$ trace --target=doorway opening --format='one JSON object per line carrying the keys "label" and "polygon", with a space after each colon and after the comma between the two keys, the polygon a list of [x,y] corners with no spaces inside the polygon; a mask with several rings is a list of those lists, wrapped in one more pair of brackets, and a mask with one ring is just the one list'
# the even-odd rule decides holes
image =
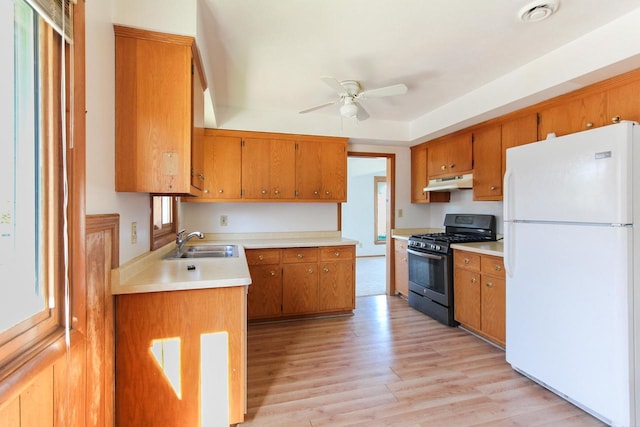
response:
{"label": "doorway opening", "polygon": [[362,296],[384,294],[391,295],[395,292],[391,287],[391,244],[390,233],[394,223],[393,215],[395,195],[393,181],[395,174],[395,154],[381,153],[367,153],[349,152],[347,165],[348,185],[348,202],[341,205],[341,229],[344,236],[358,241],[356,248],[356,296]]}

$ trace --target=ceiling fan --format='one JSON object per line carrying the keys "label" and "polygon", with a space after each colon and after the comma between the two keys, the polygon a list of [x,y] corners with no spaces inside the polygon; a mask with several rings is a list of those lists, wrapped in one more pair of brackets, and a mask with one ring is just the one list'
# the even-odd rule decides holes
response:
{"label": "ceiling fan", "polygon": [[372,98],[391,96],[403,94],[407,93],[407,87],[403,84],[399,84],[373,89],[362,91],[359,83],[354,80],[349,80],[339,81],[332,77],[321,77],[321,80],[338,93],[339,97],[337,100],[310,108],[299,112],[301,114],[317,110],[333,104],[340,104],[340,114],[346,118],[356,117],[360,121],[365,120],[370,116],[367,112],[357,100]]}

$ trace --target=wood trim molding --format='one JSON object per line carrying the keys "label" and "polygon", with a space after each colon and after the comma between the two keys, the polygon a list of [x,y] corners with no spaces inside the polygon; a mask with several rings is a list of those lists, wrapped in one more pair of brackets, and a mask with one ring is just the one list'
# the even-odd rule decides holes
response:
{"label": "wood trim molding", "polygon": [[96,214],[94,215],[87,215],[86,220],[86,234],[90,234],[102,231],[109,231],[112,239],[111,256],[111,268],[114,269],[119,267],[119,228],[120,214]]}

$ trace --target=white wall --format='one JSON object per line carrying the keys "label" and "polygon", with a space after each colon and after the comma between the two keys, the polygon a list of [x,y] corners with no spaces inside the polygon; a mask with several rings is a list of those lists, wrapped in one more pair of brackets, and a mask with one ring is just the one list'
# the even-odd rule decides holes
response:
{"label": "white wall", "polygon": [[459,190],[451,193],[451,199],[449,203],[435,203],[429,204],[430,215],[429,216],[430,220],[427,224],[428,227],[432,227],[443,228],[445,214],[450,213],[458,213],[467,214],[471,213],[478,214],[487,214],[496,216],[497,230],[499,234],[503,233],[503,202],[475,201],[472,200],[473,190]]}
{"label": "white wall", "polygon": [[[86,209],[88,214],[120,213],[120,262],[123,263],[149,250],[150,245],[149,234],[150,225],[149,198],[148,194],[128,193],[115,193],[115,121],[114,117],[115,101],[115,76],[113,19],[115,8],[115,0],[86,0],[86,123],[87,127],[86,138],[87,142],[86,151]],[[131,222],[137,222],[137,244],[130,244],[130,232]]]}
{"label": "white wall", "polygon": [[348,201],[342,205],[342,236],[357,240],[359,243],[356,248],[356,256],[364,256],[385,255],[385,245],[374,244],[374,177],[386,175],[386,158],[348,157]]}

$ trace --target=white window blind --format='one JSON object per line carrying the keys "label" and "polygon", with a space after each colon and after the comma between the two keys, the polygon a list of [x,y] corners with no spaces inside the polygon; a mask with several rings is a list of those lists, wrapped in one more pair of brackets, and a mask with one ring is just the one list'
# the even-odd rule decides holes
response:
{"label": "white window blind", "polygon": [[78,0],[25,0],[44,20],[70,43],[73,41],[73,25],[71,17],[73,16],[73,4]]}

